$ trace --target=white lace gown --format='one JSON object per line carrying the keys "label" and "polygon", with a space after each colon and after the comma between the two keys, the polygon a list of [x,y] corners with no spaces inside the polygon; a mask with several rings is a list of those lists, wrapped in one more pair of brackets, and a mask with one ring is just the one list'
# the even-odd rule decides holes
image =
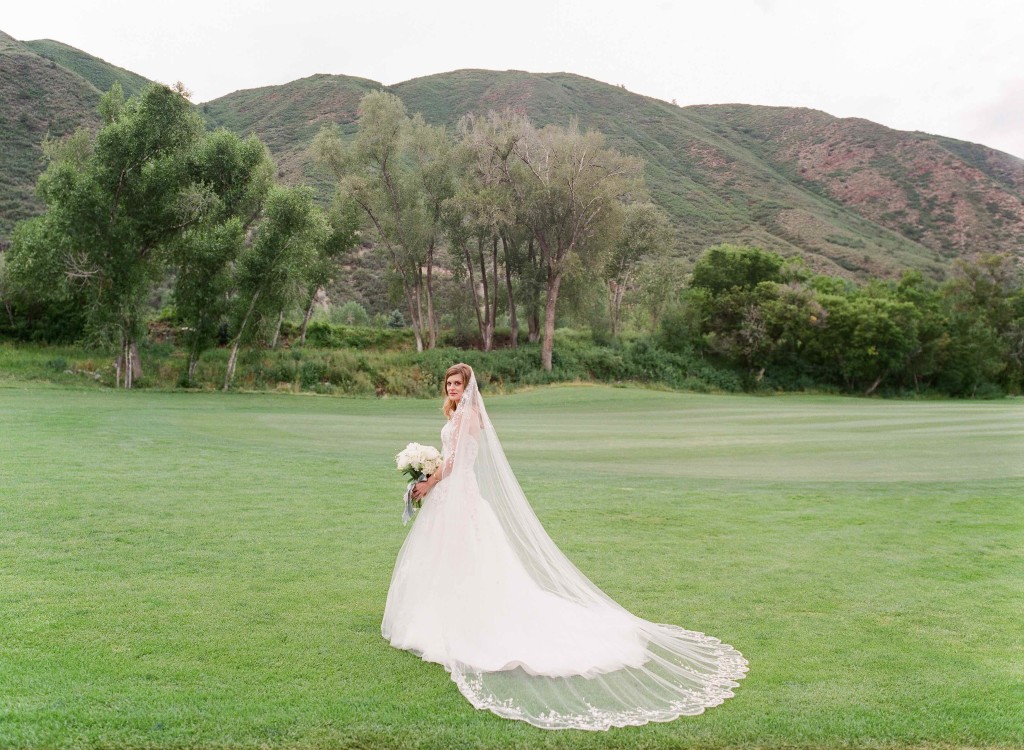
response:
{"label": "white lace gown", "polygon": [[[572,571],[597,593],[592,597],[573,597],[540,584],[524,564],[494,510],[481,493],[472,469],[478,448],[476,438],[463,433],[457,482],[445,476],[425,499],[398,556],[382,621],[382,634],[394,646],[445,666],[460,690],[474,706],[549,729],[575,728],[596,730],[661,721],[699,713],[729,697],[746,669],[746,662],[736,650],[707,635],[641,620],[610,600],[565,560]],[[442,430],[443,456],[451,457],[455,420],[450,420]]]}
{"label": "white lace gown", "polygon": [[[382,634],[396,647],[414,652],[426,660],[443,664],[458,662],[492,672],[520,667],[529,674],[549,676],[592,675],[620,668],[624,664],[641,665],[645,654],[632,617],[622,611],[588,608],[541,589],[530,576],[508,544],[497,517],[478,492],[445,493],[450,484],[442,480],[425,499],[415,523],[400,551],[387,599]],[[450,420],[442,431],[443,454],[448,456],[452,424]]]}

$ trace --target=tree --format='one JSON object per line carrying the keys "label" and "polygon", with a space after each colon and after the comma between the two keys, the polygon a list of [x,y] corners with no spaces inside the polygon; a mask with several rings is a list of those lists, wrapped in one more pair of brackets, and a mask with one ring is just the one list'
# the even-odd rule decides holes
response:
{"label": "tree", "polygon": [[909,354],[902,373],[904,385],[918,389],[925,385],[933,384],[941,371],[950,341],[949,332],[950,319],[939,288],[934,282],[930,282],[918,271],[907,271],[902,275],[893,292],[897,299],[912,304],[919,313],[917,347]]}
{"label": "tree", "polygon": [[[470,236],[477,236],[480,242],[477,253],[480,263],[480,277],[487,279],[482,245],[489,245],[492,257],[492,295],[488,296],[486,288],[477,289],[473,275],[469,273],[481,336],[487,349],[492,335],[499,303],[498,252],[499,243],[505,302],[509,315],[511,347],[517,347],[519,328],[518,307],[521,301],[526,311],[530,343],[537,343],[540,333],[540,302],[543,285],[543,271],[531,234],[522,217],[522,207],[509,177],[517,168],[522,169],[514,153],[515,145],[531,127],[521,114],[507,110],[501,113],[490,111],[485,118],[469,114],[459,121],[461,173],[463,177],[456,223],[466,221],[475,227],[476,233],[456,230],[448,236],[458,247],[468,272],[472,272],[473,256],[461,243],[468,242]],[[480,309],[478,290],[484,292],[484,310]]]}
{"label": "tree", "polygon": [[336,130],[325,129],[318,135],[315,146],[319,159],[337,177],[340,195],[355,202],[366,214],[376,233],[376,241],[388,256],[406,303],[419,351],[436,344],[437,324],[433,301],[433,270],[441,233],[442,206],[454,191],[451,169],[451,145],[443,129],[426,124],[420,115],[409,118],[400,99],[395,95],[379,91],[367,94],[360,102],[357,134],[350,147],[346,148]]}
{"label": "tree", "polygon": [[642,192],[643,161],[605,147],[603,136],[595,131],[581,132],[574,120],[567,128],[550,125],[538,131],[525,122],[520,124],[521,132],[512,143],[513,160],[506,161],[505,176],[521,206],[521,220],[528,228],[539,252],[539,260],[545,274],[546,293],[542,345],[542,366],[549,372],[552,368],[553,341],[559,291],[570,258],[577,255],[584,266],[592,266],[619,229],[622,204]]}
{"label": "tree", "polygon": [[487,178],[474,163],[474,157],[479,155],[464,147],[458,152],[463,175],[456,194],[446,202],[446,230],[456,277],[466,279],[480,338],[485,351],[491,351],[499,306],[499,244],[502,230],[506,223],[500,185],[488,182]]}
{"label": "tree", "polygon": [[308,325],[312,315],[317,298],[334,279],[338,269],[340,260],[358,244],[360,224],[357,205],[350,201],[346,202],[336,199],[327,218],[330,232],[326,240],[316,248],[317,252],[310,265],[307,274],[305,311],[300,331],[300,342],[305,345]]}
{"label": "tree", "polygon": [[137,344],[143,332],[143,312],[152,284],[162,277],[171,243],[184,231],[202,220],[214,198],[212,188],[192,182],[189,155],[203,136],[203,122],[187,100],[183,89],[154,85],[126,103],[117,84],[101,100],[100,109],[103,125],[94,138],[81,131],[64,144],[47,144],[45,151],[50,163],[38,182],[38,193],[48,207],[38,224],[20,236],[35,252],[40,246],[33,241],[44,237],[67,278],[79,286],[87,300],[87,314],[92,328],[117,340],[118,350],[117,382],[129,388],[140,373]]}
{"label": "tree", "polygon": [[47,341],[70,341],[80,338],[88,328],[87,299],[83,289],[68,282],[65,260],[58,237],[54,237],[55,227],[44,215],[19,222],[15,228],[11,247],[2,255],[4,268],[3,293],[4,312],[15,334],[30,339],[41,339]]}
{"label": "tree", "polygon": [[663,317],[673,306],[674,302],[678,300],[685,284],[687,276],[684,267],[685,260],[663,256],[641,263],[636,274],[636,288],[633,294],[634,306],[641,318],[640,325],[648,328],[652,334],[659,330]]}
{"label": "tree", "polygon": [[[12,303],[12,284],[4,254],[1,250],[0,253],[0,302],[3,306],[3,312],[11,328],[15,325]],[[0,322],[0,327],[4,324]]]}
{"label": "tree", "polygon": [[208,136],[194,152],[193,179],[212,188],[216,198],[209,210],[207,220],[184,233],[175,245],[172,258],[175,269],[173,295],[177,316],[182,326],[180,342],[187,352],[186,380],[192,381],[200,355],[216,342],[230,309],[234,265],[244,245],[246,234],[258,219],[272,182],[272,163],[264,145],[253,135],[243,141],[233,134],[222,130]]}
{"label": "tree", "polygon": [[752,289],[762,282],[767,281],[778,282],[782,280],[781,275],[784,259],[779,255],[756,248],[724,244],[707,249],[694,266],[690,283],[692,287],[706,289],[715,294],[734,288]]}
{"label": "tree", "polygon": [[609,317],[612,337],[617,337],[620,331],[622,305],[626,292],[630,289],[642,261],[656,262],[667,254],[670,240],[670,229],[667,216],[653,203],[633,203],[625,206],[621,229],[613,245],[605,266],[605,276],[608,289],[608,299]]}
{"label": "tree", "polygon": [[314,205],[311,188],[274,188],[269,192],[263,219],[257,229],[252,244],[242,252],[237,265],[233,336],[223,389],[228,390],[232,382],[240,346],[254,338],[256,332],[270,321],[277,322],[282,311],[299,298],[310,266],[316,256],[319,247],[329,239],[329,229],[325,215]]}
{"label": "tree", "polygon": [[942,293],[947,305],[949,337],[941,380],[944,389],[956,395],[974,396],[984,384],[1011,389],[1019,387],[1020,376],[1021,324],[1018,307],[1024,279],[1014,259],[1007,255],[983,254],[969,259],[958,259],[954,264],[950,280],[943,286]]}
{"label": "tree", "polygon": [[885,378],[902,371],[909,356],[919,347],[917,330],[920,314],[913,305],[887,295],[881,296],[868,291],[858,290],[848,295],[823,294],[817,297],[824,310],[825,323],[812,339],[808,356],[822,367],[832,369],[848,389],[865,389],[866,394],[872,394]]}

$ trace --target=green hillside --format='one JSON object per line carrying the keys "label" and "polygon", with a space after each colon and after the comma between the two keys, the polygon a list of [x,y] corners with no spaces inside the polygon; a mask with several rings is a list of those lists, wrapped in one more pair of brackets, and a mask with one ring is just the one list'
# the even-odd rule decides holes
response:
{"label": "green hillside", "polygon": [[507,107],[524,110],[537,124],[563,123],[576,116],[583,127],[600,130],[617,149],[644,157],[647,163],[647,178],[654,198],[676,221],[679,248],[691,258],[710,245],[725,242],[752,244],[787,254],[801,253],[818,270],[831,273],[888,274],[901,267],[917,267],[936,274],[941,266],[933,250],[865,220],[851,210],[792,181],[744,145],[728,138],[725,130],[691,115],[688,110],[577,75],[468,70],[416,79],[393,87],[411,111],[419,111],[433,123],[455,123],[465,112]]}
{"label": "green hillside", "polygon": [[[981,251],[1024,255],[1024,161],[980,145],[925,134],[896,131],[865,120],[837,118],[809,109],[728,105],[681,107],[568,73],[534,74],[518,71],[462,70],[414,79],[391,87],[411,111],[452,128],[465,113],[510,107],[525,112],[536,124],[566,123],[572,118],[605,134],[611,146],[644,157],[652,196],[674,219],[679,254],[693,258],[709,245],[726,242],[756,245],[788,255],[801,254],[815,270],[852,276],[892,275],[909,266],[940,277],[953,258]],[[32,190],[43,165],[39,144],[46,135],[57,136],[96,122],[95,107],[101,91],[117,79],[129,95],[147,82],[143,78],[56,41],[19,42],[0,32],[0,101],[0,244],[7,239],[15,222],[40,210]],[[354,132],[358,103],[365,92],[385,88],[377,82],[348,76],[316,75],[289,83],[237,92],[199,106],[209,125],[260,136],[271,150],[283,182],[313,184],[326,201],[332,188],[309,154],[311,141],[324,125],[338,125],[346,135]]]}
{"label": "green hillside", "polygon": [[[255,133],[268,145],[278,165],[280,178],[293,182],[320,183],[323,178],[319,175],[307,150],[314,137],[326,125],[337,124],[347,133],[354,133],[358,103],[367,92],[382,88],[381,84],[366,79],[319,74],[280,86],[273,86],[236,92],[199,106],[210,127],[222,127],[243,135]],[[326,184],[318,184],[322,191],[328,191]]]}
{"label": "green hillside", "polygon": [[58,137],[72,132],[81,125],[98,124],[96,109],[101,92],[79,75],[40,55],[24,44],[0,32],[0,126],[0,244],[5,242],[17,221],[41,212],[41,206],[34,193],[35,182],[44,167],[41,144],[46,136]]}
{"label": "green hillside", "polygon": [[57,41],[45,39],[24,42],[25,46],[38,54],[83,77],[101,92],[107,92],[114,82],[119,82],[126,96],[136,95],[152,82],[148,79],[102,60],[83,51]]}
{"label": "green hillside", "polygon": [[853,210],[865,218],[935,250],[947,259],[981,249],[1021,254],[1024,249],[1024,160],[978,145],[925,134],[902,132],[859,118],[839,119],[812,109],[719,105],[686,108],[689,112],[763,160],[790,181]]}
{"label": "green hillside", "polygon": [[[583,127],[600,130],[616,148],[645,158],[652,195],[674,218],[679,252],[691,258],[710,245],[722,242],[753,244],[785,254],[801,254],[818,271],[856,276],[891,275],[908,266],[938,277],[956,255],[984,250],[1024,254],[1024,210],[1014,213],[1024,197],[1024,162],[978,145],[921,134],[896,131],[862,120],[845,120],[810,110],[744,106],[683,108],[576,75],[463,70],[406,81],[389,89],[401,97],[410,112],[420,112],[430,122],[452,128],[465,113],[510,107],[526,112],[537,124],[564,123],[576,116]],[[381,85],[363,79],[318,75],[280,86],[235,93],[202,106],[210,123],[244,133],[254,132],[269,143],[285,179],[311,182],[328,191],[306,148],[323,124],[334,123],[352,133],[359,96]],[[799,166],[819,150],[841,149],[849,141],[873,152],[885,178],[874,194],[840,190]],[[957,176],[957,187],[940,194],[921,192],[922,175],[934,175],[935,184],[950,185],[949,173]],[[900,212],[899,205],[924,209]],[[875,176],[867,170],[859,179]]]}

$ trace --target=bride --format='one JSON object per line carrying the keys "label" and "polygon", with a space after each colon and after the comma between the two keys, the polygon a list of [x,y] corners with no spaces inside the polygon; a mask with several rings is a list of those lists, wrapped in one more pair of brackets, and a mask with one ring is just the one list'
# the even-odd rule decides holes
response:
{"label": "bride", "polygon": [[631,614],[601,591],[563,555],[541,526],[512,472],[486,411],[471,367],[457,363],[446,371],[444,412],[448,420],[441,432],[443,467],[413,489],[425,502],[397,558],[382,623],[382,634],[392,645],[443,665],[464,696],[477,708],[548,729],[571,728],[601,730],[699,714],[729,697],[748,667],[740,652],[715,638],[672,625],[654,624]]}

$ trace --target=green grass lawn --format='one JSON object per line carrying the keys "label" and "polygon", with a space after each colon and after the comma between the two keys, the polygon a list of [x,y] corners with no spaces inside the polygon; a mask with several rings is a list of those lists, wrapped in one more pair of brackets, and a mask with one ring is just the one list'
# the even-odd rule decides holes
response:
{"label": "green grass lawn", "polygon": [[817,397],[708,396],[601,387],[555,387],[488,399],[489,408],[513,467],[552,537],[583,571],[624,606],[645,618],[712,633],[742,650],[751,670],[732,700],[698,717],[604,733],[547,732],[472,709],[441,667],[393,649],[378,634],[391,567],[407,530],[400,523],[402,481],[391,458],[409,440],[439,444],[440,401],[346,399],[311,396],[121,392],[0,384],[0,748],[678,747],[682,748],[1023,747],[1024,733],[1024,410],[1023,402],[903,402]]}

